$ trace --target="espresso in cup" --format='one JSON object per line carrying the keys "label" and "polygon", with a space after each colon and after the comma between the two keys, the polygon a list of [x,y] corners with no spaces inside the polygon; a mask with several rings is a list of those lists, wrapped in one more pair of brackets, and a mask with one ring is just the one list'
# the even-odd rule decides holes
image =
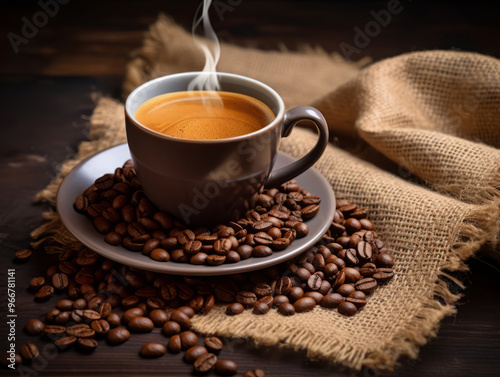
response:
{"label": "espresso in cup", "polygon": [[135,118],[142,124],[152,130],[168,136],[187,139],[208,140],[225,139],[249,134],[259,130],[271,123],[276,116],[267,105],[252,97],[238,93],[222,91],[217,92],[211,91],[182,91],[159,95],[150,99],[141,105],[135,114]]}

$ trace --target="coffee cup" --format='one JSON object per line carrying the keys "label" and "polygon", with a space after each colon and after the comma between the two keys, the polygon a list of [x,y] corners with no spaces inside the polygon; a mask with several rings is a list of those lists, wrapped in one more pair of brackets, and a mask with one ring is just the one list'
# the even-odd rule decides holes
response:
{"label": "coffee cup", "polygon": [[[133,163],[145,194],[159,209],[169,212],[188,225],[210,225],[238,219],[244,216],[246,211],[254,206],[257,198],[263,187],[275,187],[299,175],[310,167],[320,158],[328,143],[328,128],[325,119],[317,109],[307,106],[299,106],[286,111],[282,98],[270,87],[254,79],[229,73],[217,73],[221,90],[246,95],[263,102],[274,113],[274,119],[256,131],[234,137],[205,140],[189,139],[169,136],[154,130],[139,122],[135,115],[141,105],[154,97],[168,93],[187,91],[192,80],[204,73],[188,72],[164,76],[147,82],[135,89],[126,99],[125,110],[127,139]],[[273,169],[276,159],[281,138],[289,136],[294,126],[302,120],[310,120],[318,129],[318,141],[311,151],[295,162],[279,169]]]}

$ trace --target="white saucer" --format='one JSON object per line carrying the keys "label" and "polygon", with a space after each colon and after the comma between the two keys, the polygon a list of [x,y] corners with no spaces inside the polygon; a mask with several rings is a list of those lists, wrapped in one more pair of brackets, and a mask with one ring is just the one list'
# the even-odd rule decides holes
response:
{"label": "white saucer", "polygon": [[[139,252],[130,251],[120,246],[112,246],[104,241],[104,236],[95,229],[91,221],[86,217],[76,212],[73,207],[74,199],[79,195],[99,177],[108,173],[112,173],[127,160],[131,158],[127,143],[104,150],[88,158],[73,168],[60,185],[57,196],[57,209],[64,225],[74,236],[86,246],[107,258],[129,266],[162,273],[180,275],[195,275],[202,276],[240,273],[265,268],[283,262],[300,254],[317,242],[329,227],[333,217],[335,206],[335,197],[330,185],[322,175],[314,169],[310,169],[296,178],[300,186],[321,197],[320,211],[315,217],[307,221],[310,231],[307,237],[296,239],[285,251],[275,252],[270,256],[262,258],[249,258],[234,264],[225,264],[217,266],[194,265],[186,263],[166,262],[158,262]],[[277,168],[290,164],[296,159],[283,153],[279,153],[276,164]]]}

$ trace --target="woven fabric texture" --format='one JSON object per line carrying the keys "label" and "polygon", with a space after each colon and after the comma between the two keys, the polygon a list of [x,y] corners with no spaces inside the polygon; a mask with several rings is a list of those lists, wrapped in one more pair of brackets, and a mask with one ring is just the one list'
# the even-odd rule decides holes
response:
{"label": "woven fabric texture", "polygon": [[[329,181],[338,197],[349,199],[367,209],[378,233],[396,259],[394,280],[373,294],[364,310],[349,319],[333,311],[317,307],[311,312],[284,318],[273,311],[263,317],[246,313],[233,317],[225,316],[223,307],[217,307],[207,315],[193,318],[193,328],[203,333],[253,339],[257,345],[278,345],[306,350],[310,359],[322,359],[356,369],[364,367],[391,369],[402,355],[416,358],[419,348],[435,335],[441,320],[455,311],[454,303],[460,297],[451,293],[442,277],[454,271],[467,269],[465,260],[486,244],[495,254],[499,220],[500,154],[498,148],[500,141],[500,61],[490,57],[469,53],[437,51],[412,53],[379,62],[363,69],[320,51],[294,52],[266,52],[222,44],[219,70],[253,77],[274,87],[283,97],[287,106],[312,104],[324,113],[335,139],[315,166]],[[151,78],[180,71],[200,70],[204,62],[189,34],[163,15],[150,29],[140,50],[135,52],[123,88],[127,92]],[[78,161],[102,149],[125,141],[123,104],[110,99],[101,99],[92,117],[90,141],[82,143],[78,157],[64,164],[61,176],[39,194],[38,199],[54,202],[57,188],[61,180]],[[33,232],[36,245],[54,253],[76,242],[61,224],[57,213],[49,213],[46,224]],[[291,136],[282,141],[281,150],[297,157],[306,153],[315,143],[316,136],[307,129],[295,129]],[[349,144],[349,151],[338,148]]]}

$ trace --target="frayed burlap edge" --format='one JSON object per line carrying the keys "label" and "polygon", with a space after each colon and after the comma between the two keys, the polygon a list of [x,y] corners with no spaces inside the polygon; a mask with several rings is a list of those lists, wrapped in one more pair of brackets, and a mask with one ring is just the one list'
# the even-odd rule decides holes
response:
{"label": "frayed burlap edge", "polygon": [[[271,328],[267,325],[248,324],[243,328],[214,328],[210,333],[226,336],[231,336],[237,331],[244,334],[246,339],[253,339],[257,346],[276,346],[290,348],[297,350],[306,348],[309,360],[320,360],[358,370],[364,367],[391,370],[403,355],[414,360],[418,355],[419,348],[436,335],[441,321],[444,317],[454,314],[456,310],[454,305],[461,296],[450,291],[445,280],[440,277],[435,283],[433,291],[434,297],[427,297],[422,308],[413,321],[394,335],[383,348],[368,352],[342,346],[336,340],[314,338],[304,344],[309,334],[299,332],[295,329],[288,329],[284,326]],[[63,163],[60,176],[56,178],[35,197],[37,202],[47,201],[54,206],[58,188],[64,176],[81,161],[99,151],[125,141],[125,136],[117,119],[123,118],[123,106],[116,101],[103,97],[99,102],[90,121],[90,140],[81,143],[77,155],[73,158]],[[499,203],[498,199],[490,204],[477,207],[462,216],[460,227],[450,237],[451,251],[442,265],[441,276],[449,278],[462,285],[457,279],[451,277],[447,272],[468,270],[465,260],[472,256],[483,245],[496,237],[498,233]],[[81,245],[64,227],[57,212],[49,211],[44,213],[44,217],[48,222],[36,229],[31,234],[34,240],[32,247],[50,253],[57,253],[67,248],[76,247]],[[210,324],[205,316],[196,316],[193,321],[193,329],[209,328]],[[223,314],[223,307],[213,308]]]}

